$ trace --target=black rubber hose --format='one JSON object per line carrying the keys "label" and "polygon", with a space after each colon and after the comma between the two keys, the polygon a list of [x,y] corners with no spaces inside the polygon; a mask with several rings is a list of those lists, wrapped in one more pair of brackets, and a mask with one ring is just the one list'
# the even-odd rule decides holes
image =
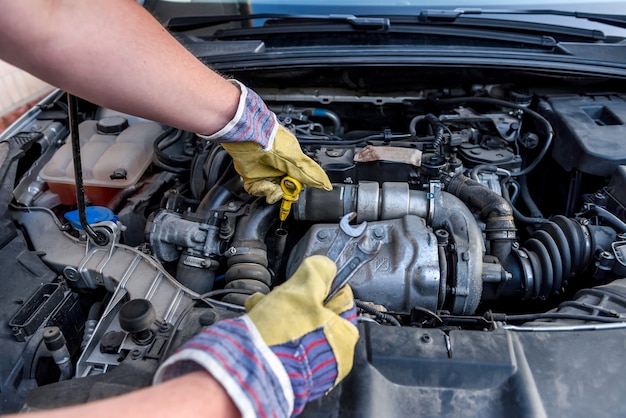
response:
{"label": "black rubber hose", "polygon": [[187,167],[191,162],[192,157],[184,155],[180,156],[169,155],[162,150],[166,148],[171,144],[162,147],[162,143],[167,139],[171,137],[176,142],[181,139],[185,139],[190,137],[189,133],[170,128],[156,138],[153,142],[153,150],[157,159],[166,165],[177,167],[183,166]]}
{"label": "black rubber hose", "polygon": [[480,183],[461,174],[449,178],[444,178],[444,182],[446,186],[446,191],[456,196],[470,206],[480,210],[480,217],[485,220],[486,226],[485,230],[487,238],[492,243],[491,254],[497,257],[501,260],[505,260],[510,253],[512,243],[516,238],[516,231],[517,231],[511,206],[504,198]]}
{"label": "black rubber hose", "polygon": [[572,260],[571,271],[576,271],[581,267],[585,259],[584,249],[582,243],[585,239],[580,228],[575,226],[575,224],[568,218],[562,215],[556,215],[549,220],[559,226],[570,246]]}
{"label": "black rubber hose", "polygon": [[605,209],[596,205],[592,205],[589,209],[582,214],[582,216],[589,217],[590,215],[599,217],[603,219],[607,224],[615,229],[621,233],[626,232],[626,224],[620,219]]}
{"label": "black rubber hose", "polygon": [[549,221],[548,219],[540,217],[541,218],[530,217],[522,214],[514,205],[508,191],[508,186],[512,180],[508,182],[502,184],[502,195],[505,200],[510,204],[515,220],[522,223],[531,225],[534,224],[541,224]]}
{"label": "black rubber hose", "polygon": [[504,263],[510,267],[518,263],[527,263],[531,271],[524,272],[520,270],[514,277],[514,281],[519,281],[521,289],[524,294],[523,298],[544,298],[561,291],[562,289],[575,274],[588,267],[590,260],[590,249],[595,247],[592,242],[593,238],[593,233],[588,237],[583,231],[583,227],[575,220],[560,215],[552,218],[547,222],[541,225],[520,248],[525,255],[521,257],[519,252],[512,253],[512,257]]}
{"label": "black rubber hose", "polygon": [[520,194],[524,203],[529,210],[531,218],[543,218],[543,215],[530,194],[527,181],[526,176],[521,176],[519,179],[520,190]]}
{"label": "black rubber hose", "polygon": [[203,197],[196,211],[197,215],[202,217],[206,217],[210,215],[212,210],[226,204],[230,200],[234,198],[233,190],[243,187],[241,177],[235,173],[232,163],[222,174],[219,180],[218,179]]}
{"label": "black rubber hose", "polygon": [[267,205],[264,198],[259,198],[250,206],[250,215],[245,216],[239,221],[233,241],[255,240],[264,241],[269,228],[279,219],[278,217],[279,205]]}

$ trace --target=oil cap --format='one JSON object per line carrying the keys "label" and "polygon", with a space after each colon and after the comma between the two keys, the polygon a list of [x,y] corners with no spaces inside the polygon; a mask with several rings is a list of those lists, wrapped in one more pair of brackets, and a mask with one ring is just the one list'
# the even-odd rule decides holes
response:
{"label": "oil cap", "polygon": [[[118,218],[116,214],[107,207],[99,206],[90,206],[85,209],[87,223],[91,225],[95,223],[109,221],[116,222]],[[80,223],[80,219],[79,217],[78,210],[74,210],[64,214],[64,218],[77,230],[84,230]]]}

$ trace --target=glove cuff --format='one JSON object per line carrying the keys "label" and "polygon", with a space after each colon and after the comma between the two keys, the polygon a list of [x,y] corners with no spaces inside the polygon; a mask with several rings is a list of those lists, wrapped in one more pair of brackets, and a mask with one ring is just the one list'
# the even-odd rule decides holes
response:
{"label": "glove cuff", "polygon": [[284,417],[290,416],[294,409],[294,395],[290,379],[281,362],[263,340],[257,329],[247,315],[233,319],[223,320],[204,330],[182,346],[176,353],[165,361],[156,372],[153,383],[156,384],[198,370],[206,370],[222,385],[240,411],[243,417],[267,417],[271,416]]}
{"label": "glove cuff", "polygon": [[334,386],[337,376],[337,364],[332,349],[328,343],[322,327],[305,335],[301,338],[270,347],[282,363],[290,379],[294,395],[294,405],[293,416],[301,413],[307,402],[321,397]]}
{"label": "glove cuff", "polygon": [[253,142],[258,144],[266,151],[272,148],[275,135],[278,128],[278,123],[275,114],[269,110],[261,98],[255,92],[248,88],[237,80],[228,80],[237,86],[240,90],[239,102],[236,113],[232,120],[221,129],[215,133],[210,135],[205,135],[197,134],[200,138],[218,142]]}
{"label": "glove cuff", "polygon": [[[325,325],[312,331],[299,338],[280,344],[269,346],[282,363],[290,379],[294,395],[294,408],[293,415],[300,414],[307,402],[320,398],[336,385],[339,372],[339,367],[334,349],[330,342],[327,325]],[[356,310],[354,304],[353,307],[340,314],[341,319],[356,324]]]}

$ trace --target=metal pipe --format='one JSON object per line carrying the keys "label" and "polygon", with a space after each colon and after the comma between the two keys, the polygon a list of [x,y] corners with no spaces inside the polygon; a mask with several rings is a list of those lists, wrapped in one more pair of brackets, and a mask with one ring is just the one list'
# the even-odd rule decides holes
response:
{"label": "metal pipe", "polygon": [[355,211],[358,215],[357,222],[397,219],[409,215],[414,215],[428,220],[428,224],[434,229],[445,229],[454,235],[456,258],[450,267],[455,273],[454,295],[449,298],[454,312],[473,312],[479,303],[482,290],[482,263],[484,252],[482,233],[467,205],[454,195],[440,190],[442,186],[437,182],[433,183],[429,192],[410,190],[406,183],[396,182],[384,183],[381,188],[376,182],[364,182],[357,185],[335,185],[331,193],[307,187],[295,204],[294,216],[299,220],[337,222],[342,215]]}

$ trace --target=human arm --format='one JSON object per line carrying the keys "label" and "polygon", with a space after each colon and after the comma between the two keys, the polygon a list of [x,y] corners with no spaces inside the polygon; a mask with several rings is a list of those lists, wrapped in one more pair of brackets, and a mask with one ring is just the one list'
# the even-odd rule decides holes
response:
{"label": "human arm", "polygon": [[[204,371],[197,371],[157,385],[145,388],[119,396],[69,407],[34,412],[28,415],[29,418],[108,418],[117,416],[167,418],[176,416],[187,417],[230,418],[240,417],[239,411],[229,396],[220,384],[208,373]],[[16,418],[24,415],[15,415]]]}
{"label": "human arm", "polygon": [[9,62],[66,91],[105,107],[153,120],[184,130],[208,136],[208,140],[224,143],[224,147],[234,159],[236,171],[243,177],[245,190],[254,195],[265,196],[269,204],[281,199],[280,179],[286,174],[309,186],[331,190],[331,183],[324,171],[313,161],[303,154],[295,137],[281,126],[257,94],[240,84],[229,82],[199,61],[172,37],[149,13],[132,0],[0,0],[0,58]]}
{"label": "human arm", "polygon": [[145,10],[133,0],[0,0],[0,58],[29,72],[47,82],[71,93],[105,107],[153,120],[188,131],[206,134],[211,134],[222,128],[234,116],[239,98],[239,89],[203,64],[184,48]]}

